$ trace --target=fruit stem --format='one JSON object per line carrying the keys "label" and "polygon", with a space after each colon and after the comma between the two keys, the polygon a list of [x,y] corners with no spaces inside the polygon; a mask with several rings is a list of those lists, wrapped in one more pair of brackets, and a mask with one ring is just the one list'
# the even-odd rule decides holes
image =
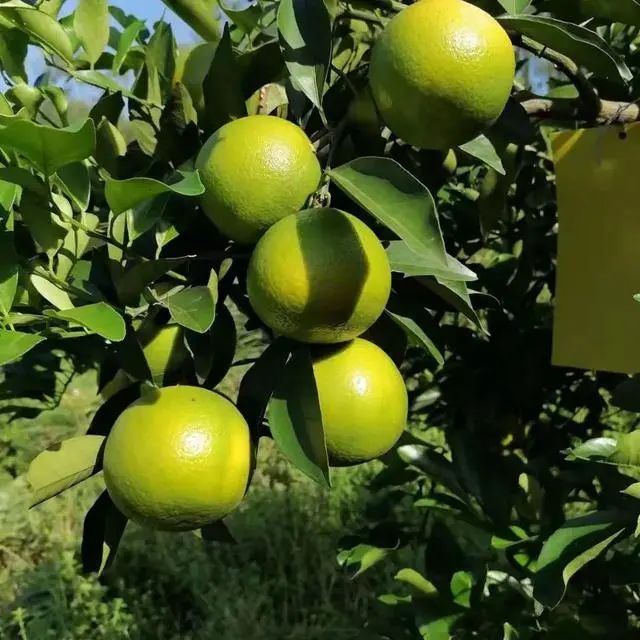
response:
{"label": "fruit stem", "polygon": [[587,120],[596,120],[601,110],[601,101],[596,89],[583,73],[575,62],[566,56],[546,47],[527,37],[519,34],[510,34],[513,44],[551,62],[562,72],[566,75],[576,88],[584,107],[584,115]]}

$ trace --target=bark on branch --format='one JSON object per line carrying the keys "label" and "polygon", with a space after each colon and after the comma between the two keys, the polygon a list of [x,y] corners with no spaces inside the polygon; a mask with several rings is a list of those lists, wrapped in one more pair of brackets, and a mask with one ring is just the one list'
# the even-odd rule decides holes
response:
{"label": "bark on branch", "polygon": [[522,99],[516,97],[529,116],[541,120],[576,121],[591,124],[626,124],[640,121],[640,104],[605,100],[599,100],[599,111],[595,113],[585,109],[584,103],[580,98],[574,99],[528,98]]}

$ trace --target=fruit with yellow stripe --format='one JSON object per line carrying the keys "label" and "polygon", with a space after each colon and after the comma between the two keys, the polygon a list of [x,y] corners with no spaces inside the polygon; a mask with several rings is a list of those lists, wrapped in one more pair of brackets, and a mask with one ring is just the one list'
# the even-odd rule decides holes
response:
{"label": "fruit with yellow stripe", "polygon": [[370,228],[354,216],[336,209],[327,208],[309,210],[284,218],[271,227],[258,243],[250,260],[247,277],[247,289],[250,303],[263,322],[278,334],[307,343],[336,343],[348,341],[364,333],[381,315],[390,295],[391,279],[390,265],[383,246]]}

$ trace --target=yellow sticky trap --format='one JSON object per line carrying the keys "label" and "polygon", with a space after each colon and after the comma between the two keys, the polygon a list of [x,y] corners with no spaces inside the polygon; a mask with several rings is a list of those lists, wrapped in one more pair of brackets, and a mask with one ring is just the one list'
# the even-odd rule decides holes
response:
{"label": "yellow sticky trap", "polygon": [[556,134],[552,142],[556,166],[559,221],[558,262],[553,350],[553,365],[627,373],[640,373],[640,302],[634,301],[633,296],[640,291],[640,126],[634,124],[623,131],[617,127],[604,127]]}

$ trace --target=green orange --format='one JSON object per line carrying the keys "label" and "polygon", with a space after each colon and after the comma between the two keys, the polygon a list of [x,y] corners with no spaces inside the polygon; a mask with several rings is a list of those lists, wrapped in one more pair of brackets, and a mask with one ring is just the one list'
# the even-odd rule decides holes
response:
{"label": "green orange", "polygon": [[392,360],[384,351],[372,343],[362,339],[357,339],[344,345],[318,348],[313,359],[313,370],[318,392],[328,454],[332,465],[358,464],[377,458],[391,449],[398,440],[406,426],[408,402],[406,388],[401,374]]}
{"label": "green orange", "polygon": [[374,99],[385,124],[404,141],[417,147],[443,150],[469,141],[493,124],[503,111],[511,91],[515,70],[515,55],[507,33],[495,19],[483,10],[462,0],[421,0],[406,8],[391,20],[373,50],[369,78]]}
{"label": "green orange", "polygon": [[250,464],[250,438],[247,423],[233,404],[222,396],[206,389],[188,386],[174,386],[152,391],[128,407],[118,418],[107,439],[104,454],[104,475],[108,492],[118,509],[129,518],[143,525],[163,530],[190,530],[210,524],[231,512],[242,500],[248,483]]}
{"label": "green orange", "polygon": [[287,120],[267,115],[254,115],[238,119],[224,125],[209,138],[198,155],[197,165],[205,190],[201,203],[203,210],[224,235],[241,243],[253,243],[275,222],[301,209],[320,184],[321,169],[312,144],[302,129]]}
{"label": "green orange", "polygon": [[277,333],[303,342],[316,343],[336,343],[348,341],[360,335],[370,327],[382,313],[390,295],[391,273],[387,256],[381,243],[371,229],[353,215],[334,209],[327,208],[308,210],[282,219],[269,229],[257,244],[249,264],[247,279],[247,290],[252,307],[265,324]]}

